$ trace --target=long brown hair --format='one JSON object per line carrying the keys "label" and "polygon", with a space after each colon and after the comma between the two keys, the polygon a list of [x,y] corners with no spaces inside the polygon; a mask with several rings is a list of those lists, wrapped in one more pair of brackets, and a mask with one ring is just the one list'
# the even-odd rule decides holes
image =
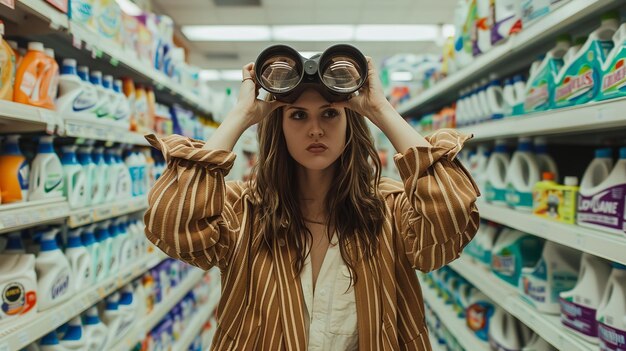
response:
{"label": "long brown hair", "polygon": [[[342,258],[349,268],[353,284],[357,279],[353,265],[363,256],[368,257],[372,255],[378,243],[378,234],[381,230],[384,220],[384,203],[378,192],[381,169],[381,163],[375,148],[373,139],[364,117],[346,108],[347,125],[345,149],[334,165],[335,171],[334,181],[325,200],[328,215],[326,227],[336,229]],[[251,187],[259,203],[255,206],[260,227],[263,232],[265,242],[271,251],[273,241],[283,238],[290,245],[295,245],[297,256],[294,266],[299,274],[310,251],[306,245],[312,241],[312,234],[307,228],[299,204],[299,193],[296,174],[297,164],[288,151],[282,127],[283,111],[279,108],[261,121],[258,125],[259,157],[251,178]],[[352,252],[357,254],[350,258],[346,247],[350,238],[358,245]],[[306,235],[295,235],[300,232]],[[331,233],[327,232],[330,240]]]}

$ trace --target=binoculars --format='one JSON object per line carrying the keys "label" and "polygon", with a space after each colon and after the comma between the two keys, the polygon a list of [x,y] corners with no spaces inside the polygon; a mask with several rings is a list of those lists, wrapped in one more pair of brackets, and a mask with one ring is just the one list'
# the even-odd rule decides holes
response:
{"label": "binoculars", "polygon": [[255,63],[255,71],[257,82],[262,88],[275,96],[276,100],[291,103],[296,100],[305,89],[312,88],[316,90],[329,102],[334,102],[346,100],[355,92],[359,90],[366,81],[368,73],[368,64],[364,55],[355,47],[345,44],[338,44],[329,48],[322,53],[309,58],[302,57],[296,50],[286,45],[274,45],[261,52]]}

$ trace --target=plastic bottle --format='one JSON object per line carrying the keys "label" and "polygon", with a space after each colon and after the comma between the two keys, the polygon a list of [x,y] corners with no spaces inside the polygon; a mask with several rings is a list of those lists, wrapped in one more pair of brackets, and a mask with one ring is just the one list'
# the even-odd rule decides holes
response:
{"label": "plastic bottle", "polygon": [[99,178],[97,166],[94,162],[92,158],[92,146],[82,146],[78,148],[78,152],[77,154],[79,163],[82,167],[85,174],[86,183],[85,186],[85,194],[86,200],[85,205],[95,205],[95,196],[98,195],[99,188],[98,176]]}
{"label": "plastic bottle", "polygon": [[534,156],[539,169],[540,174],[543,174],[545,172],[550,172],[554,174],[554,179],[557,183],[559,178],[558,168],[555,161],[547,152],[547,140],[544,138],[538,137],[534,139]]}
{"label": "plastic bottle", "polygon": [[105,248],[96,240],[95,233],[96,226],[97,225],[94,224],[83,227],[82,235],[81,239],[84,246],[88,253],[91,260],[90,264],[90,268],[92,283],[95,283],[102,280],[104,277],[104,270],[103,272],[104,265],[103,261],[104,259],[104,255],[102,251]]}
{"label": "plastic bottle", "polygon": [[598,331],[600,350],[604,351],[621,350],[626,349],[626,266],[616,263],[612,263],[613,268],[600,305],[597,311]]}
{"label": "plastic bottle", "polygon": [[[13,322],[26,319],[36,315],[37,297],[37,278],[35,272],[35,256],[31,254],[25,254],[22,249],[13,248],[13,245],[7,245],[8,250],[0,254],[0,291],[2,291],[2,295],[0,299],[2,306],[0,310],[0,326],[4,326]],[[19,231],[17,234],[19,239]]]}
{"label": "plastic bottle", "polygon": [[482,80],[478,89],[478,100],[481,111],[480,117],[476,122],[481,123],[491,118],[492,112],[491,106],[490,106],[487,92],[488,84],[488,80]]}
{"label": "plastic bottle", "polygon": [[602,66],[602,83],[600,91],[596,100],[603,100],[620,97],[626,95],[626,89],[624,89],[624,83],[626,80],[626,68],[624,65],[624,61],[626,58],[626,23],[622,23],[613,36],[613,42],[614,46],[608,55]]}
{"label": "plastic bottle", "polygon": [[108,91],[103,85],[102,72],[98,71],[92,71],[90,74],[90,81],[95,88],[98,94],[98,102],[97,106],[95,110],[95,114],[99,121],[103,121],[110,117],[111,112],[110,108],[111,108],[110,96]]}
{"label": "plastic bottle", "polygon": [[96,239],[100,247],[100,257],[98,271],[96,272],[97,276],[96,279],[99,281],[109,276],[111,266],[113,250],[113,241],[110,236],[109,226],[111,221],[104,221],[97,224],[95,232]]}
{"label": "plastic bottle", "polygon": [[94,280],[92,276],[93,272],[92,267],[92,259],[81,238],[82,228],[76,228],[68,230],[68,240],[65,254],[70,264],[71,269],[76,291],[81,291],[91,286]]}
{"label": "plastic bottle", "polygon": [[107,228],[109,234],[109,238],[111,242],[110,251],[111,249],[110,259],[110,263],[108,272],[109,276],[116,276],[118,273],[120,268],[119,263],[121,248],[121,240],[123,239],[120,235],[120,233],[116,224],[115,220],[109,220]]}
{"label": "plastic bottle", "polygon": [[102,316],[103,322],[107,325],[109,332],[108,337],[109,345],[123,337],[129,331],[133,321],[128,318],[127,311],[119,308],[120,294],[116,291],[106,299],[106,304]]}
{"label": "plastic bottle", "polygon": [[528,336],[532,335],[529,331],[527,326],[521,323],[514,317],[507,312],[500,306],[496,306],[490,322],[489,335],[489,343],[492,350],[521,350],[524,345],[529,341]]}
{"label": "plastic bottle", "polygon": [[135,92],[135,116],[137,124],[137,132],[148,132],[148,125],[149,115],[147,94],[145,88],[141,85],[137,85]]}
{"label": "plastic bottle", "polygon": [[29,201],[45,199],[62,198],[64,191],[64,185],[63,168],[60,160],[54,151],[53,146],[54,137],[50,136],[42,136],[39,140],[38,152],[31,165],[31,171],[29,185]]}
{"label": "plastic bottle", "polygon": [[521,31],[522,27],[520,2],[517,0],[490,0],[491,28],[491,41],[492,45],[496,45],[511,36]]}
{"label": "plastic bottle", "polygon": [[480,189],[484,189],[486,184],[487,174],[487,167],[490,155],[490,151],[486,145],[482,144],[477,147],[476,153],[470,157],[469,162],[469,169],[477,184]]}
{"label": "plastic bottle", "polygon": [[487,103],[489,107],[490,113],[489,119],[500,119],[504,117],[504,111],[503,90],[501,82],[496,76],[492,74],[489,82],[486,89],[487,99]]}
{"label": "plastic bottle", "polygon": [[492,257],[491,268],[495,275],[515,287],[519,287],[523,267],[532,267],[536,265],[542,254],[543,240],[535,236],[510,228],[506,228],[502,230],[497,239],[492,250]]}
{"label": "plastic bottle", "polygon": [[121,156],[122,150],[119,148],[113,149],[115,166],[117,178],[116,179],[116,197],[119,199],[129,198],[133,196],[132,191],[132,180],[131,175],[128,168],[122,160]]}
{"label": "plastic bottle", "polygon": [[50,48],[45,48],[44,52],[47,59],[51,68],[47,71],[45,76],[42,82],[41,89],[44,91],[45,95],[46,106],[52,106],[47,108],[55,109],[56,105],[56,99],[58,94],[59,82],[59,66],[57,62],[56,62],[54,50]]}
{"label": "plastic bottle", "polygon": [[72,145],[62,147],[62,160],[65,182],[65,190],[64,194],[67,198],[71,209],[80,208],[86,206],[88,200],[87,195],[87,186],[86,171],[78,161],[76,155],[77,145]]}
{"label": "plastic bottle", "polygon": [[94,183],[92,202],[93,205],[104,203],[106,196],[110,193],[109,172],[109,166],[105,161],[103,152],[104,148],[102,146],[93,148],[92,160],[96,167],[96,176],[93,181]]}
{"label": "plastic bottle", "polygon": [[130,130],[130,117],[131,113],[130,104],[123,92],[123,84],[121,80],[117,79],[113,81],[113,90],[115,94],[117,102],[115,104],[116,107],[113,113],[115,119],[122,128],[123,126],[126,130]]}
{"label": "plastic bottle", "polygon": [[[623,235],[625,212],[625,200],[623,195],[626,190],[626,148],[620,148],[620,158],[608,176],[598,184],[594,184],[595,180],[600,180],[600,176],[604,176],[605,169],[604,162],[596,162],[594,159],[584,174],[579,193],[577,224],[584,226],[617,233]],[[599,156],[607,156],[604,153]]]}
{"label": "plastic bottle", "polygon": [[532,193],[534,185],[541,180],[539,169],[532,150],[532,143],[530,138],[523,137],[519,139],[517,151],[514,153],[508,168],[506,178],[507,189],[506,198],[508,205],[516,209],[527,211],[532,211],[533,199]]}
{"label": "plastic bottle", "polygon": [[136,95],[135,86],[133,80],[127,77],[123,78],[123,91],[126,97],[129,104],[130,110],[129,120],[130,126],[130,131],[138,131],[138,124],[137,117],[138,119],[136,108]]}
{"label": "plastic bottle", "polygon": [[57,228],[49,228],[42,233],[40,251],[36,258],[36,271],[38,279],[38,309],[40,312],[67,301],[74,294],[74,279],[72,275],[69,262],[57,244],[56,237],[59,231]]}
{"label": "plastic bottle", "polygon": [[466,326],[480,339],[484,341],[488,341],[488,333],[491,323],[491,319],[494,313],[494,308],[495,304],[483,293],[477,289],[474,289],[469,300],[470,304],[465,313],[466,317]]}
{"label": "plastic bottle", "polygon": [[475,34],[474,49],[473,54],[476,56],[488,52],[492,48],[491,39],[491,33],[490,10],[490,0],[476,0],[476,13],[477,17],[475,21]]}
{"label": "plastic bottle", "polygon": [[93,104],[90,108],[83,111],[87,120],[95,121],[97,117],[97,111],[100,105],[100,98],[98,90],[96,86],[90,82],[90,72],[88,66],[77,66],[77,74],[81,81],[82,85],[83,94],[81,98],[89,101]]}
{"label": "plastic bottle", "polygon": [[7,203],[25,201],[28,197],[30,169],[27,161],[20,150],[19,143],[20,135],[10,135],[6,137],[2,154],[0,154],[0,174],[3,174],[0,178],[0,186],[2,203]]}
{"label": "plastic bottle", "polygon": [[76,316],[70,320],[67,324],[67,330],[60,341],[60,345],[66,350],[84,350],[87,344],[87,340],[84,336],[83,327],[80,316]]}
{"label": "plastic bottle", "polygon": [[584,252],[582,256],[578,280],[576,285],[573,289],[560,293],[561,315],[561,320],[565,327],[576,332],[582,338],[589,342],[596,344],[598,343],[598,329],[596,317],[598,308],[601,302],[604,290],[607,284],[611,270],[610,264],[606,261],[600,258]]}
{"label": "plastic bottle", "polygon": [[555,47],[549,51],[541,61],[537,61],[532,65],[525,91],[524,112],[528,113],[540,111],[544,111],[551,108],[552,104],[555,86],[555,79],[564,64],[563,58],[570,47],[571,43],[571,37],[566,34],[558,37],[557,42]]}
{"label": "plastic bottle", "polygon": [[146,126],[149,132],[155,131],[154,124],[156,112],[156,99],[154,91],[151,87],[145,87],[146,91],[147,107],[148,114],[147,115],[147,122]]}
{"label": "plastic bottle", "polygon": [[506,144],[503,140],[496,140],[496,144],[487,164],[487,172],[485,190],[487,201],[494,204],[501,205],[506,205],[506,177],[507,171],[510,162]]}
{"label": "plastic bottle", "polygon": [[480,263],[487,266],[491,265],[493,249],[499,233],[500,229],[498,225],[492,222],[487,222],[487,223],[482,232],[481,239],[479,245],[479,254],[480,254],[478,258]]}
{"label": "plastic bottle", "polygon": [[5,33],[4,23],[0,20],[0,100],[7,100],[11,101],[13,98],[13,89],[16,71],[16,59],[15,54],[9,43],[4,40],[3,37]]}
{"label": "plastic bottle", "polygon": [[455,31],[454,47],[455,51],[454,55],[456,64],[457,67],[462,68],[470,64],[474,58],[472,50],[472,42],[471,37],[472,25],[476,15],[472,16],[470,12],[470,8],[471,0],[459,0],[457,4],[454,15]]}
{"label": "plastic bottle", "polygon": [[48,91],[43,89],[43,86],[49,87],[49,83],[44,81],[53,77],[47,73],[54,68],[48,57],[44,52],[44,47],[42,43],[36,42],[30,42],[28,45],[28,50],[16,72],[13,100],[16,102],[44,108],[53,109],[54,107],[47,98]]}
{"label": "plastic bottle", "polygon": [[542,338],[537,334],[533,334],[531,338],[528,342],[521,350],[524,351],[558,351],[558,350]]}
{"label": "plastic bottle", "polygon": [[64,347],[61,346],[56,332],[57,331],[53,330],[40,339],[39,343],[39,347],[40,351],[66,351]]}
{"label": "plastic bottle", "polygon": [[115,112],[117,108],[117,104],[120,102],[117,98],[117,95],[113,89],[113,77],[110,75],[104,75],[102,80],[102,84],[108,97],[109,109],[109,113],[107,117],[112,121],[115,122],[116,120]]}
{"label": "plastic bottle", "polygon": [[86,350],[101,351],[105,351],[104,347],[107,345],[108,331],[107,327],[100,319],[97,308],[96,306],[92,306],[84,313],[83,320],[83,329],[85,334],[86,346]]}
{"label": "plastic bottle", "polygon": [[580,263],[580,251],[561,245],[551,241],[547,241],[544,246],[541,257],[537,264],[533,267],[526,267],[522,269],[522,279],[520,288],[522,289],[523,296],[535,306],[539,312],[551,314],[560,314],[560,305],[559,294],[564,291],[570,290],[576,285]]}
{"label": "plastic bottle", "polygon": [[96,106],[98,102],[97,92],[89,87],[89,83],[84,82],[78,74],[76,60],[72,59],[64,59],[62,63],[61,74],[59,80],[59,97],[57,101],[57,110],[64,118],[82,120],[91,120],[93,116],[93,110]]}
{"label": "plastic bottle", "polygon": [[118,166],[116,164],[115,155],[115,151],[111,148],[107,148],[104,153],[104,157],[103,158],[106,164],[108,170],[106,178],[107,179],[107,183],[106,187],[107,191],[105,194],[105,203],[111,202],[115,200],[118,193],[117,190],[117,182],[119,170]]}
{"label": "plastic bottle", "polygon": [[[13,51],[13,54],[15,59],[15,63],[14,67],[15,69],[14,76],[17,71],[18,68],[22,61],[23,57],[26,52],[23,48],[19,48],[18,44],[16,41],[10,40],[5,41],[7,42]],[[12,95],[10,99],[14,98],[12,97]]]}
{"label": "plastic bottle", "polygon": [[134,262],[135,255],[135,251],[133,239],[130,234],[128,230],[127,221],[127,217],[120,217],[114,222],[117,227],[119,244],[118,259],[120,270],[124,269]]}
{"label": "plastic bottle", "polygon": [[136,152],[130,152],[125,159],[125,163],[129,171],[131,176],[132,190],[132,195],[137,196],[141,194],[140,184],[141,178],[141,171],[138,158]]}
{"label": "plastic bottle", "polygon": [[585,43],[576,54],[569,63],[564,65],[555,80],[555,90],[554,95],[553,108],[560,108],[582,104],[590,101],[596,97],[601,88],[601,84],[602,65],[606,59],[609,52],[613,47],[612,37],[619,27],[619,12],[610,12],[603,15],[600,27],[591,33]]}

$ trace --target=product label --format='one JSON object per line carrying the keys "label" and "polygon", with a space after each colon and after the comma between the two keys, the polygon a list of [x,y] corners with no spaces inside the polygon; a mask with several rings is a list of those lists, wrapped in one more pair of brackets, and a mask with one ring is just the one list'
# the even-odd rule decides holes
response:
{"label": "product label", "polygon": [[68,272],[64,272],[59,274],[55,280],[50,290],[51,298],[53,300],[63,297],[68,291],[70,278]]}
{"label": "product label", "polygon": [[499,274],[509,277],[514,277],[516,272],[516,263],[515,258],[509,250],[505,249],[501,253],[497,254],[492,254],[492,269]]}
{"label": "product label", "polygon": [[51,192],[61,186],[63,181],[63,177],[62,174],[56,173],[50,173],[46,178],[44,185],[44,191],[47,193]]}
{"label": "product label", "polygon": [[18,282],[14,282],[6,285],[2,292],[1,301],[2,302],[1,306],[0,320],[2,320],[2,315],[11,316],[23,315],[32,309],[36,304],[36,293],[33,291],[26,291],[23,285]]}
{"label": "product label", "polygon": [[482,301],[473,304],[468,307],[466,311],[466,321],[467,327],[471,330],[481,339],[487,341],[488,339],[489,320],[493,313],[493,306],[490,304]]}
{"label": "product label", "polygon": [[620,59],[610,68],[609,72],[605,74],[602,80],[602,89],[601,87],[602,94],[609,94],[609,95],[621,93],[626,93],[626,70],[625,59]]}
{"label": "product label", "polygon": [[573,288],[577,281],[577,275],[569,272],[553,271],[551,275],[552,281],[550,286],[548,272],[545,260],[542,258],[534,271],[530,274],[524,274],[522,278],[522,286],[525,296],[529,298],[533,302],[543,304],[543,303],[554,304],[559,303],[560,298],[559,296],[561,292],[569,290]]}
{"label": "product label", "polygon": [[97,103],[97,95],[93,94],[91,90],[87,89],[78,95],[73,101],[72,108],[74,112],[79,112],[87,110],[93,108]]}
{"label": "product label", "polygon": [[97,18],[99,31],[106,37],[111,39],[115,38],[118,34],[121,27],[121,23],[122,17],[119,7],[117,7],[113,4],[108,6]]}
{"label": "product label", "polygon": [[508,184],[506,191],[506,201],[508,205],[517,208],[527,208],[532,211],[533,201],[533,196],[532,192],[524,192],[516,190],[512,184]]}
{"label": "product label", "polygon": [[626,351],[626,330],[619,330],[600,322],[598,325],[598,335],[600,339],[600,351]]}
{"label": "product label", "polygon": [[582,224],[586,223],[603,226],[615,230],[622,231],[624,226],[625,208],[626,184],[621,184],[607,189],[597,194],[590,196],[585,196],[579,193],[578,208],[578,223]]}
{"label": "product label", "polygon": [[580,333],[590,337],[598,337],[598,325],[596,319],[596,310],[561,298],[560,300],[561,310],[561,322],[566,326]]}
{"label": "product label", "polygon": [[21,165],[18,172],[18,178],[20,186],[23,191],[28,190],[29,186],[29,181],[30,169],[27,161],[24,161]]}
{"label": "product label", "polygon": [[76,1],[72,0],[71,3],[71,15],[72,19],[84,23],[90,21],[93,14],[93,7],[91,2],[87,1]]}
{"label": "product label", "polygon": [[562,83],[556,88],[555,100],[557,103],[567,101],[571,101],[591,90],[594,86],[595,83],[594,78],[594,69],[587,65],[586,65],[581,68],[579,75],[570,76],[566,76]]}
{"label": "product label", "polygon": [[[20,90],[26,95],[30,97],[33,92],[34,89],[37,82],[37,80],[35,76],[30,72],[29,71],[25,71],[22,77],[22,81],[20,85]],[[34,97],[37,98],[39,97]]]}
{"label": "product label", "polygon": [[485,187],[485,191],[486,197],[488,202],[505,202],[506,200],[506,188],[497,188],[493,186],[491,182],[487,181]]}
{"label": "product label", "polygon": [[[549,107],[549,96],[548,85],[546,80],[541,80],[528,91],[526,98],[524,102],[524,111],[530,112],[545,109]],[[543,69],[546,70],[546,68]]]}

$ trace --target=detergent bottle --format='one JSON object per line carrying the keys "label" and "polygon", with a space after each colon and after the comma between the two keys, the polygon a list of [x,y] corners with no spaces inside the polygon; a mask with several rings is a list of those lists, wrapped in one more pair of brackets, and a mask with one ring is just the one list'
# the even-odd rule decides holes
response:
{"label": "detergent bottle", "polygon": [[75,59],[64,59],[62,63],[61,74],[59,80],[59,97],[57,101],[57,110],[63,118],[83,120],[91,120],[93,111],[98,102],[97,94],[94,89],[79,76],[77,69],[77,63]]}
{"label": "detergent bottle", "polygon": [[485,186],[486,201],[498,205],[506,205],[506,195],[507,189],[506,176],[510,161],[505,141],[501,140],[496,140],[495,148],[491,155],[487,164],[487,172]]}
{"label": "detergent bottle", "polygon": [[82,91],[81,100],[90,101],[90,107],[82,111],[85,117],[86,118],[93,121],[97,118],[97,110],[99,107],[100,97],[96,86],[90,82],[90,72],[88,66],[77,66],[77,74],[81,81],[82,85]]}
{"label": "detergent bottle", "polygon": [[128,318],[127,310],[123,310],[119,308],[120,294],[116,292],[109,296],[106,300],[105,308],[102,315],[103,322],[107,325],[109,332],[107,339],[109,344],[125,336],[130,329],[133,321]]}
{"label": "detergent bottle", "polygon": [[503,89],[503,115],[508,116],[520,115],[524,113],[524,104],[526,93],[526,83],[521,75],[515,75],[514,77],[507,80]]}
{"label": "detergent bottle", "polygon": [[528,343],[520,350],[525,351],[558,351],[558,350],[542,338],[538,334],[534,333]]}
{"label": "detergent bottle", "polygon": [[92,146],[82,146],[78,148],[78,149],[77,157],[78,155],[78,160],[83,169],[85,176],[86,180],[85,187],[85,193],[86,200],[85,205],[92,205],[99,204],[94,201],[96,196],[100,196],[98,187],[101,185],[98,181],[99,174],[98,173],[98,168],[96,164],[92,158]]}
{"label": "detergent bottle", "polygon": [[46,105],[53,110],[56,106],[56,99],[58,94],[59,80],[59,67],[57,62],[56,62],[54,50],[50,48],[45,48],[44,52],[51,68],[47,71],[43,81],[42,82],[42,88],[45,94]]}
{"label": "detergent bottle", "polygon": [[491,260],[491,268],[495,275],[515,287],[519,287],[523,267],[532,267],[536,265],[542,254],[543,240],[535,236],[510,228],[505,228],[500,233],[496,241],[492,250]]}
{"label": "detergent bottle", "polygon": [[602,85],[597,100],[604,100],[624,96],[626,95],[626,68],[624,64],[626,63],[626,23],[622,23],[613,36],[613,41],[614,47],[608,55],[602,67]]}
{"label": "detergent bottle", "polygon": [[0,100],[7,100],[11,101],[13,98],[13,89],[16,71],[16,57],[14,52],[9,43],[3,39],[5,31],[4,24],[1,20],[0,22]]}
{"label": "detergent bottle", "polygon": [[28,50],[16,72],[13,99],[16,102],[44,108],[53,109],[54,106],[47,97],[48,91],[42,87],[49,87],[50,82],[46,82],[46,79],[50,79],[54,76],[48,73],[54,68],[50,59],[45,53],[43,44],[38,42],[30,42],[28,45]]}
{"label": "detergent bottle", "polygon": [[117,79],[113,81],[113,90],[115,94],[117,101],[115,105],[116,107],[113,114],[115,118],[119,125],[127,130],[130,130],[130,121],[131,109],[129,101],[126,97],[123,92],[123,84],[121,80]]}
{"label": "detergent bottle", "polygon": [[97,4],[97,0],[70,0],[70,10],[69,16],[72,20],[72,21],[80,23],[92,28],[95,29],[94,18],[94,11]]}
{"label": "detergent bottle", "polygon": [[626,348],[626,266],[616,263],[612,263],[613,268],[609,280],[608,284],[605,289],[601,304],[597,311],[598,331],[600,350],[605,351],[622,350]]}
{"label": "detergent bottle", "polygon": [[137,124],[137,132],[146,132],[149,130],[148,127],[149,113],[148,108],[148,101],[147,94],[145,88],[141,85],[137,85],[135,92],[135,117]]}
{"label": "detergent bottle", "polygon": [[465,126],[466,122],[465,123],[466,117],[465,119],[466,114],[465,101],[465,90],[461,90],[459,94],[459,96],[456,102],[456,109],[455,113],[456,125],[459,128]]}
{"label": "detergent bottle", "polygon": [[489,335],[489,343],[492,350],[522,350],[522,348],[529,340],[529,338],[532,334],[527,326],[520,322],[514,317],[507,312],[500,306],[496,306],[490,322]]}
{"label": "detergent bottle", "polygon": [[536,61],[531,67],[530,74],[526,86],[524,106],[524,112],[528,113],[547,110],[551,108],[555,86],[555,79],[564,64],[563,58],[570,47],[571,43],[571,37],[565,34],[558,37],[556,45],[553,49],[549,51],[541,61]]}
{"label": "detergent bottle", "polygon": [[471,36],[475,15],[475,11],[470,11],[471,0],[461,0],[457,2],[457,7],[455,8],[454,21],[455,25],[454,52],[455,62],[457,67],[462,68],[470,64],[474,60]]}
{"label": "detergent bottle", "polygon": [[507,171],[506,178],[507,189],[506,200],[508,205],[516,209],[527,211],[532,211],[533,199],[532,191],[535,184],[541,180],[538,166],[532,150],[532,143],[530,138],[523,137],[518,140],[518,149],[513,155]]}
{"label": "detergent bottle", "polygon": [[61,346],[58,337],[56,330],[53,330],[47,334],[39,340],[39,351],[65,351],[65,348]]}
{"label": "detergent bottle", "polygon": [[564,65],[555,80],[555,87],[553,107],[559,108],[582,104],[590,101],[596,97],[601,87],[601,82],[602,66],[614,44],[612,38],[619,26],[619,13],[615,12],[610,12],[603,15],[600,27],[590,34],[587,40],[570,62]]}
{"label": "detergent bottle", "polygon": [[130,111],[129,119],[130,127],[130,131],[138,131],[137,127],[136,104],[136,99],[135,86],[133,80],[127,77],[123,78],[123,92],[127,99],[129,105]]}
{"label": "detergent bottle", "polygon": [[96,176],[93,181],[94,183],[93,191],[92,204],[95,205],[100,204],[105,202],[106,195],[110,192],[109,173],[109,166],[106,162],[104,158],[104,147],[93,147],[92,161],[96,166]]}
{"label": "detergent bottle", "polygon": [[56,238],[59,228],[50,228],[43,231],[41,238],[40,251],[36,258],[35,266],[38,279],[38,309],[40,312],[67,301],[74,294],[74,279],[71,273],[70,263],[58,246]]}
{"label": "detergent bottle", "polygon": [[491,265],[493,248],[497,239],[500,228],[496,223],[492,222],[487,222],[483,229],[479,244],[478,259],[479,263],[489,267]]}
{"label": "detergent bottle", "polygon": [[66,350],[85,350],[87,343],[84,333],[83,327],[80,316],[76,316],[70,320],[67,324],[67,329],[65,333],[60,341],[60,345]]}
{"label": "detergent bottle", "polygon": [[39,138],[38,152],[31,165],[31,169],[29,185],[29,201],[36,200],[58,198],[62,198],[64,193],[64,171],[60,160],[53,149],[54,136],[43,136]]}
{"label": "detergent bottle", "polygon": [[16,72],[22,61],[22,60],[26,53],[25,49],[19,47],[17,42],[16,41],[8,40],[7,42],[12,49],[15,57],[15,70]]}
{"label": "detergent bottle", "polygon": [[560,312],[560,302],[559,297],[561,292],[570,290],[576,285],[580,263],[580,251],[547,240],[544,246],[541,257],[534,267],[526,267],[522,269],[522,274],[521,287],[523,296],[535,306],[539,312],[558,315]]}
{"label": "detergent bottle", "polygon": [[473,54],[476,56],[488,52],[492,48],[491,39],[491,31],[490,10],[490,0],[474,0],[476,4],[476,14],[473,37],[475,38]]}
{"label": "detergent bottle", "polygon": [[[602,180],[600,176],[604,176],[605,168],[602,163],[593,161],[587,169],[583,177],[579,192],[578,211],[577,222],[579,225],[617,233],[623,235],[625,211],[626,173],[626,148],[620,148],[619,152],[620,158],[608,176]],[[594,181],[600,181],[597,185]],[[599,156],[609,156],[603,154]]]}
{"label": "detergent bottle", "polygon": [[35,271],[35,256],[31,254],[27,254],[23,253],[23,249],[11,249],[12,245],[8,245],[9,250],[5,250],[0,256],[0,289],[3,293],[0,299],[2,306],[0,310],[0,327],[8,326],[10,323],[26,319],[36,315],[36,307],[38,302],[37,289],[37,279]]}
{"label": "detergent bottle", "polygon": [[473,289],[469,301],[470,304],[465,313],[466,317],[466,325],[478,338],[484,341],[488,341],[488,334],[491,324],[491,319],[494,313],[495,304],[483,293],[477,289]]}
{"label": "detergent bottle", "polygon": [[116,195],[118,199],[129,198],[133,196],[132,189],[132,180],[130,172],[128,168],[122,160],[121,156],[122,152],[121,148],[113,149],[114,155],[114,160],[116,167],[117,172],[116,187]]}
{"label": "detergent bottle", "polygon": [[479,104],[481,108],[481,118],[477,122],[481,123],[485,121],[490,119],[492,115],[492,107],[489,103],[488,95],[487,91],[488,85],[488,80],[482,80],[479,87],[478,91],[478,98]]}
{"label": "detergent bottle", "polygon": [[582,254],[581,264],[578,281],[576,285],[573,289],[560,293],[561,315],[561,321],[564,326],[574,331],[581,337],[587,341],[596,344],[598,343],[598,327],[596,317],[598,308],[601,302],[605,288],[609,279],[611,268],[610,264],[605,260],[587,253]]}
{"label": "detergent bottle", "polygon": [[0,178],[0,186],[2,203],[8,203],[24,201],[28,199],[29,181],[29,175],[30,171],[28,163],[21,151],[19,145],[20,135],[9,135],[5,141],[3,151],[0,155],[0,174],[3,174]]}
{"label": "detergent bottle", "polygon": [[95,109],[95,113],[97,118],[102,121],[110,117],[111,111],[110,109],[111,105],[110,96],[108,91],[103,85],[102,71],[92,71],[90,74],[90,81],[95,88],[97,92],[98,96],[98,103]]}
{"label": "detergent bottle", "polygon": [[132,191],[132,196],[137,196],[141,194],[140,184],[141,176],[141,171],[140,167],[139,160],[135,152],[130,152],[125,160],[125,164],[129,171],[131,177]]}
{"label": "detergent bottle", "polygon": [[81,228],[83,229],[81,238],[84,246],[87,251],[89,256],[91,260],[90,265],[90,272],[92,283],[96,283],[97,281],[101,281],[104,277],[103,265],[104,255],[102,251],[103,247],[99,244],[101,243],[96,240],[95,233],[96,225],[92,224]]}
{"label": "detergent bottle", "polygon": [[120,293],[119,308],[125,315],[124,319],[132,323],[137,317],[138,301],[135,299],[133,285],[130,283],[122,287]]}
{"label": "detergent bottle", "polygon": [[489,119],[500,119],[504,117],[504,111],[503,90],[501,81],[496,76],[492,74],[489,82],[486,89],[487,98],[487,102],[490,110],[490,115]]}
{"label": "detergent bottle", "polygon": [[0,253],[5,254],[25,254],[26,252],[23,242],[21,232],[16,230],[15,232],[11,232],[0,237],[0,247],[3,249],[0,249]]}
{"label": "detergent bottle", "polygon": [[105,203],[111,202],[115,200],[118,193],[117,188],[117,184],[119,169],[115,159],[115,151],[111,148],[107,148],[104,153],[104,160],[106,164],[106,167],[108,170],[106,178],[107,179],[107,183],[106,187],[107,191],[105,194]]}
{"label": "detergent bottle", "polygon": [[515,0],[491,0],[490,2],[491,26],[491,41],[492,45],[496,45],[511,36],[521,31],[522,27],[521,10],[521,5],[519,1]]}
{"label": "detergent bottle", "polygon": [[537,163],[539,170],[540,174],[543,174],[545,172],[550,172],[554,174],[554,180],[558,182],[558,168],[555,161],[547,152],[547,139],[540,137],[534,138],[534,145],[535,159]]}
{"label": "detergent bottle", "polygon": [[96,306],[92,306],[83,314],[83,329],[85,334],[86,346],[86,350],[103,351],[107,343],[108,331],[107,327],[100,319],[97,308]]}
{"label": "detergent bottle", "polygon": [[94,280],[92,276],[93,272],[92,267],[92,259],[89,254],[88,250],[83,243],[81,238],[82,228],[77,228],[68,230],[68,240],[65,254],[70,264],[71,269],[76,291],[82,291],[92,285]]}
{"label": "detergent bottle", "polygon": [[484,189],[486,184],[487,174],[487,167],[490,155],[490,150],[486,145],[482,144],[477,147],[476,153],[470,157],[469,162],[469,169],[480,190],[481,189]]}
{"label": "detergent bottle", "polygon": [[100,252],[101,258],[98,263],[102,265],[98,267],[97,276],[97,280],[103,279],[109,276],[109,274],[112,262],[113,246],[113,241],[110,236],[110,232],[108,228],[110,224],[109,220],[98,223],[95,231],[96,239],[100,247]]}
{"label": "detergent bottle", "polygon": [[109,113],[108,118],[114,121],[116,120],[115,113],[117,106],[119,102],[115,93],[113,89],[113,77],[110,75],[104,75],[102,81],[102,85],[104,88],[108,97],[109,105]]}
{"label": "detergent bottle", "polygon": [[85,171],[79,162],[76,156],[77,145],[72,145],[62,147],[62,161],[65,180],[65,190],[64,194],[67,198],[71,209],[84,207],[88,201],[87,196],[87,183]]}
{"label": "detergent bottle", "polygon": [[134,248],[133,241],[129,232],[128,233],[127,218],[124,216],[118,218],[115,222],[115,224],[117,227],[119,244],[118,245],[119,249],[118,253],[118,257],[119,265],[120,269],[124,269],[130,265],[133,261],[134,252]]}
{"label": "detergent bottle", "polygon": [[108,221],[108,227],[109,237],[111,241],[111,255],[109,270],[109,275],[113,276],[117,275],[120,267],[119,264],[120,255],[121,247],[121,238],[120,233],[116,224],[115,220]]}

